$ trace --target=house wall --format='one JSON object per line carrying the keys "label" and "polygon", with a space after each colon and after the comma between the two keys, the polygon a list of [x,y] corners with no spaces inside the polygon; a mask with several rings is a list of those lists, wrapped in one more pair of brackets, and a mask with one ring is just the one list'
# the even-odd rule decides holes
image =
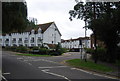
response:
{"label": "house wall", "polygon": [[43,43],[54,44],[58,44],[58,42],[61,42],[61,37],[59,33],[58,34],[58,30],[55,31],[56,27],[54,24],[50,24],[52,25],[44,32],[43,37]]}
{"label": "house wall", "polygon": [[[74,49],[72,48],[78,49],[76,48],[81,48],[81,46],[79,44],[79,40],[74,40],[70,41],[72,40],[67,41],[69,40],[62,42],[61,44],[63,48]],[[89,39],[86,39],[82,40],[82,48],[87,47],[85,48],[90,48],[90,40]]]}
{"label": "house wall", "polygon": [[[35,33],[35,30],[31,30],[30,32],[18,33],[11,33],[10,35],[6,34],[5,36],[0,36],[0,39],[2,39],[2,42],[0,42],[0,45],[5,46],[22,46],[20,45],[25,46],[30,46],[28,47],[34,46],[38,46],[42,45],[42,41],[43,43],[52,44],[58,44],[58,42],[61,42],[61,36],[59,32],[58,33],[59,30],[54,31],[56,30],[54,29],[58,29],[57,28],[54,23],[49,26],[51,27],[47,27],[49,28],[43,33],[41,32],[43,31]],[[7,38],[8,39],[10,40],[7,42],[5,42]],[[16,42],[13,42],[13,39],[16,39]],[[34,41],[33,42],[31,41],[34,37]],[[19,39],[23,39],[22,40],[20,43]],[[26,44],[25,40],[29,40],[28,41]],[[40,27],[37,31],[41,30],[41,29]],[[42,40],[38,41],[38,39],[39,38]]]}

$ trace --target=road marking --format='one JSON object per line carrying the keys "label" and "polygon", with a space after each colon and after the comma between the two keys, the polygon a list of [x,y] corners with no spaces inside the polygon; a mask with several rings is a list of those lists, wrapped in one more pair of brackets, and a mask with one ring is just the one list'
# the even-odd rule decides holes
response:
{"label": "road marking", "polygon": [[25,62],[29,60],[24,60]]}
{"label": "road marking", "polygon": [[101,75],[93,72],[89,72],[81,69],[75,68],[71,68],[71,70],[77,70],[90,74],[98,76],[104,77],[112,79],[116,79],[118,78],[108,76],[106,75]]}
{"label": "road marking", "polygon": [[27,64],[31,65],[33,64],[29,63]]}
{"label": "road marking", "polygon": [[35,60],[31,60],[34,61],[43,61],[53,63],[57,64],[55,63],[59,64],[58,63],[53,61],[42,59],[39,59]]}
{"label": "road marking", "polygon": [[24,58],[17,58],[19,60]]}
{"label": "road marking", "polygon": [[57,68],[68,67],[66,66],[53,66],[49,67],[37,67],[41,69],[44,68]]}
{"label": "road marking", "polygon": [[61,77],[69,81],[72,81],[66,77],[62,75],[57,74],[55,73],[49,72],[48,73],[49,69],[44,69],[46,70],[40,70],[43,71],[45,73],[50,74],[56,76]]}
{"label": "road marking", "polygon": [[4,80],[7,81],[7,79],[3,76],[1,75]]}
{"label": "road marking", "polygon": [[13,56],[17,56],[15,55],[10,55]]}
{"label": "road marking", "polygon": [[3,75],[9,75],[11,73],[3,73]]}

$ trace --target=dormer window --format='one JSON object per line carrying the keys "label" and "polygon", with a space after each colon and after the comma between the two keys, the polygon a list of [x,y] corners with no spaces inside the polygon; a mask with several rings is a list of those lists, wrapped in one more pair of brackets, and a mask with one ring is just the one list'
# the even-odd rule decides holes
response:
{"label": "dormer window", "polygon": [[41,33],[41,28],[39,28],[38,31],[38,33]]}
{"label": "dormer window", "polygon": [[34,30],[33,28],[31,32],[33,35],[35,31]]}

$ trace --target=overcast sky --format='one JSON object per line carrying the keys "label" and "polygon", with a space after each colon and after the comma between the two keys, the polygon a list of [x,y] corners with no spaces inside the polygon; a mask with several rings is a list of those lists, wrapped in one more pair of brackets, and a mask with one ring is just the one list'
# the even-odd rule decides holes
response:
{"label": "overcast sky", "polygon": [[[85,23],[84,22],[84,21],[77,19],[73,19],[73,21],[70,21],[69,19],[70,15],[69,14],[69,10],[73,9],[74,5],[76,4],[75,0],[26,0],[28,9],[28,17],[32,17],[37,18],[38,22],[38,24],[46,23],[51,22],[53,22],[53,20],[56,24],[62,35],[62,37],[60,38],[65,39],[76,38],[80,37],[84,37],[85,35],[85,29],[83,29]],[[91,32],[92,34],[91,30],[87,30],[87,36],[90,36]]]}

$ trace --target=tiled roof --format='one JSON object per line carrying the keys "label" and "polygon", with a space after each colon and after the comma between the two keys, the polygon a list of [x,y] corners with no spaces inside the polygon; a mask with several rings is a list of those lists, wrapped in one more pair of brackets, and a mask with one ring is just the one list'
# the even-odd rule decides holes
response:
{"label": "tiled roof", "polygon": [[56,45],[54,44],[47,44],[49,48],[54,49]]}
{"label": "tiled roof", "polygon": [[33,28],[31,27],[27,27],[25,31],[26,32],[31,32],[32,29],[34,29],[36,34],[37,32],[37,31],[40,27],[42,31],[43,34],[46,30],[47,30],[52,23],[53,23],[55,22],[51,22],[42,24],[35,25],[37,26]]}
{"label": "tiled roof", "polygon": [[50,23],[41,24],[37,25],[39,29],[40,27],[42,29],[42,33],[44,33],[49,27],[52,23],[55,23],[53,22],[48,22]]}

